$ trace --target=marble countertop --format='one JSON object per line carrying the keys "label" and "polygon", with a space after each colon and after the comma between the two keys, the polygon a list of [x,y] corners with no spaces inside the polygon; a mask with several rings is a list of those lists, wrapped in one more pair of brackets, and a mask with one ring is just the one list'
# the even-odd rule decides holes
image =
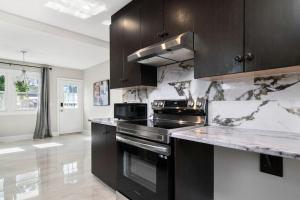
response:
{"label": "marble countertop", "polygon": [[224,147],[240,150],[265,154],[300,160],[300,133],[285,132],[269,131],[250,129],[246,129],[225,127],[217,127],[209,126],[207,127],[203,127],[192,129],[185,131],[172,132],[172,137],[182,139],[203,143]]}
{"label": "marble countertop", "polygon": [[117,123],[119,120],[115,118],[92,118],[94,119],[89,119],[89,121],[93,123],[97,123],[111,126],[117,126]]}

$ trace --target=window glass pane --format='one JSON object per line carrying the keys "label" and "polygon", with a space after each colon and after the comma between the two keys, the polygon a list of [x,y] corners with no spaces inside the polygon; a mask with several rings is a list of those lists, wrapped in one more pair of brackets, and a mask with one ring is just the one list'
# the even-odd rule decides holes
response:
{"label": "window glass pane", "polygon": [[77,85],[67,84],[69,85],[64,85],[64,108],[65,108],[69,109],[78,108],[78,87]]}
{"label": "window glass pane", "polygon": [[4,111],[5,109],[5,77],[4,75],[0,75],[0,111]]}
{"label": "window glass pane", "polygon": [[37,109],[38,105],[39,93],[39,79],[36,73],[30,72],[32,73],[26,73],[26,78],[22,77],[23,75],[20,76],[23,78],[17,77],[18,79],[15,83],[17,99],[16,104],[17,110],[33,110]]}

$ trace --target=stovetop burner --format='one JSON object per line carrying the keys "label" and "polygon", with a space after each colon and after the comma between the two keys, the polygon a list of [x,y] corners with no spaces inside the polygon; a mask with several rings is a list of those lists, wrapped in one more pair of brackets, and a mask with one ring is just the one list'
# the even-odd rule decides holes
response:
{"label": "stovetop burner", "polygon": [[170,143],[170,136],[172,131],[178,131],[191,129],[195,126],[204,126],[207,122],[207,99],[198,99],[196,103],[190,101],[184,100],[158,100],[154,101],[152,108],[154,113],[153,119],[143,120],[134,120],[128,121],[118,122],[117,129],[118,132],[124,134],[136,137],[168,144]]}

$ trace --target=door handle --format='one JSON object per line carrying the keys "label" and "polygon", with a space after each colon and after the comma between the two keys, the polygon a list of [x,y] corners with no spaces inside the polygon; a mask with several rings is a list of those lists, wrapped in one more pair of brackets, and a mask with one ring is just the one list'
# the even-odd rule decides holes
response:
{"label": "door handle", "polygon": [[171,151],[169,146],[164,145],[160,145],[149,141],[138,139],[126,136],[123,136],[119,134],[116,135],[116,140],[119,142],[123,143],[140,148],[153,152],[167,156],[171,155]]}
{"label": "door handle", "polygon": [[240,55],[238,55],[233,59],[237,62],[240,63],[244,61],[244,57]]}
{"label": "door handle", "polygon": [[246,61],[250,61],[254,60],[255,56],[254,58],[254,54],[253,54],[250,52],[245,55],[245,59]]}

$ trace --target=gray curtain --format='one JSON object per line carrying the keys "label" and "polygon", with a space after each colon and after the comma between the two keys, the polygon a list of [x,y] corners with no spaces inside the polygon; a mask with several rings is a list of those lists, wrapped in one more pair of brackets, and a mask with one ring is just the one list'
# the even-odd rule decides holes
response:
{"label": "gray curtain", "polygon": [[42,72],[41,77],[42,77],[41,81],[40,100],[40,104],[38,109],[36,125],[33,138],[36,139],[43,139],[48,137],[52,137],[51,128],[50,118],[49,103],[49,72],[50,68],[45,67],[43,69],[42,67]]}

